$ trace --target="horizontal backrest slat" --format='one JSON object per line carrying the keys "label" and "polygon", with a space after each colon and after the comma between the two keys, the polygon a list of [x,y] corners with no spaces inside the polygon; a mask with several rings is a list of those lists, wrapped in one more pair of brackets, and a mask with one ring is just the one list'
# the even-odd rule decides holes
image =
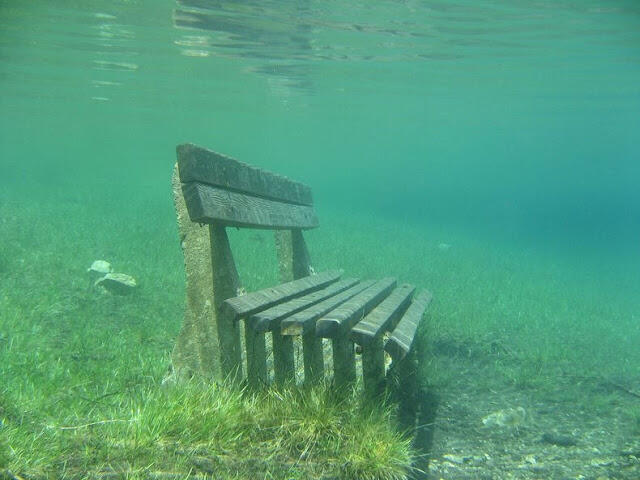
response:
{"label": "horizontal backrest slat", "polygon": [[210,185],[224,189],[282,202],[309,206],[313,205],[311,190],[308,186],[279,175],[254,167],[218,153],[192,144],[188,143],[177,146],[178,164],[180,179],[183,184],[193,182]]}
{"label": "horizontal backrest slat", "polygon": [[219,222],[228,226],[271,229],[290,229],[294,228],[307,229],[318,227],[318,220],[313,208],[309,206],[285,203],[226,190],[208,185],[197,183],[182,184],[183,193],[191,221],[201,223],[208,223]]}
{"label": "horizontal backrest slat", "polygon": [[312,205],[311,189],[304,184],[290,180],[285,177],[260,169],[207,149],[191,144],[182,144],[177,147],[178,168],[181,185],[190,219],[194,222],[210,224],[219,223],[228,226],[271,229],[310,229],[318,226],[318,220]]}

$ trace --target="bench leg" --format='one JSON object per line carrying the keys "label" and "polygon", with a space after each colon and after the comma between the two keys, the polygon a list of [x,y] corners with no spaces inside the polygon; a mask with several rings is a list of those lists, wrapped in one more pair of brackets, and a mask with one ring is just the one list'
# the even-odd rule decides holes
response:
{"label": "bench leg", "polygon": [[302,335],[305,382],[306,385],[314,385],[320,382],[324,377],[324,360],[322,338],[316,337],[315,332],[311,331]]}
{"label": "bench leg", "polygon": [[334,382],[337,388],[340,389],[355,382],[356,378],[355,358],[354,345],[352,341],[346,337],[332,338],[332,347],[334,371]]}
{"label": "bench leg", "polygon": [[362,363],[365,394],[368,398],[374,398],[379,396],[384,390],[385,366],[383,344],[383,338],[377,338],[369,345],[363,346],[362,355]]}
{"label": "bench leg", "polygon": [[209,225],[210,234],[213,283],[213,301],[220,351],[221,374],[223,378],[228,378],[234,381],[238,381],[242,378],[240,335],[238,323],[230,311],[225,308],[224,304],[225,300],[236,296],[239,286],[239,278],[233,258],[227,234],[224,226],[216,224]]}
{"label": "bench leg", "polygon": [[248,318],[245,321],[245,343],[247,362],[247,382],[249,387],[253,389],[257,389],[268,385],[266,355],[266,347],[265,334],[260,332],[256,332],[255,327],[255,320]]}
{"label": "bench leg", "polygon": [[273,349],[274,371],[275,382],[280,385],[287,383],[295,382],[295,368],[293,342],[293,336],[284,336],[277,332],[273,332]]}
{"label": "bench leg", "polygon": [[311,274],[310,256],[301,229],[294,229],[292,230],[279,230],[275,232],[275,239],[279,262],[280,279],[282,283],[305,277]]}
{"label": "bench leg", "polygon": [[434,393],[425,388],[421,385],[418,358],[423,358],[413,348],[405,357],[393,365],[388,375],[388,381],[392,398],[398,403],[398,421],[401,427],[413,437],[413,447],[418,454],[416,460],[416,466],[418,470],[427,471],[429,454],[433,439],[433,429],[438,401]]}
{"label": "bench leg", "polygon": [[398,419],[401,426],[413,435],[416,423],[418,408],[418,399],[417,397],[419,385],[417,374],[417,360],[413,348],[407,355],[394,366],[395,382],[396,393],[399,405],[398,414]]}
{"label": "bench leg", "polygon": [[167,378],[175,380],[187,379],[193,376],[202,376],[208,380],[217,380],[221,379],[219,347],[215,313],[212,302],[213,295],[211,253],[209,230],[190,221],[184,198],[176,164],[172,178],[173,196],[184,261],[186,280],[186,291],[185,308],[183,324],[172,353],[172,376]]}

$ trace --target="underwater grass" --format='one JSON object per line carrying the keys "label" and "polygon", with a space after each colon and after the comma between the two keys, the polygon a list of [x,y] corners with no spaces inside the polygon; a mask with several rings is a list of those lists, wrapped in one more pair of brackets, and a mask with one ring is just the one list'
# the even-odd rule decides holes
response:
{"label": "underwater grass", "polygon": [[[127,471],[130,478],[144,478],[145,472],[162,470],[202,472],[214,469],[220,478],[247,478],[267,472],[273,478],[309,478],[333,475],[342,478],[401,479],[407,475],[412,453],[407,440],[394,428],[393,411],[362,408],[355,397],[343,402],[321,389],[302,392],[287,390],[251,395],[223,386],[216,388],[195,384],[166,389],[161,384],[169,364],[169,355],[181,323],[184,288],[182,265],[173,212],[168,201],[118,204],[108,211],[74,197],[20,204],[4,199],[0,204],[0,315],[0,466],[34,477],[83,478],[84,472]],[[562,264],[540,252],[494,244],[459,231],[404,224],[393,220],[320,211],[323,226],[307,235],[316,270],[343,268],[347,275],[374,278],[392,275],[436,294],[423,334],[430,349],[448,349],[455,354],[450,366],[428,351],[427,382],[442,388],[455,377],[455,355],[487,362],[490,376],[477,378],[477,389],[498,380],[522,389],[545,390],[561,375],[637,378],[640,374],[640,327],[631,262],[628,268],[594,273],[585,267]],[[247,291],[276,283],[277,264],[271,238],[266,232],[234,231],[230,238]],[[109,260],[117,270],[134,275],[141,286],[129,297],[107,296],[94,289],[85,269],[97,258]],[[583,400],[597,406],[597,397]],[[444,241],[452,248],[438,247]]]}
{"label": "underwater grass", "polygon": [[[192,383],[171,387],[161,386],[169,364],[169,355],[181,321],[184,290],[179,246],[161,239],[176,234],[169,214],[165,233],[137,218],[83,216],[84,205],[63,203],[50,212],[37,208],[4,204],[2,228],[4,261],[9,273],[0,286],[0,374],[3,381],[0,391],[0,467],[34,478],[86,478],[97,473],[126,472],[127,478],[143,478],[151,472],[215,473],[217,478],[313,478],[328,474],[357,479],[342,467],[350,456],[375,457],[364,442],[375,436],[397,443],[388,454],[367,466],[371,478],[405,479],[412,461],[409,441],[396,432],[391,409],[382,409],[365,422],[359,412],[362,406],[357,396],[339,400],[323,388],[300,392],[293,390],[249,394],[230,386]],[[140,289],[125,298],[105,295],[93,288],[86,269],[94,258],[108,258],[117,270],[129,273],[139,279]],[[255,253],[239,263],[243,270],[255,272],[248,282],[250,288],[259,288],[276,275],[275,268],[269,272],[262,254]],[[252,237],[246,247],[263,251],[268,240]],[[355,431],[358,438],[346,439]],[[365,436],[368,428],[377,432]]]}
{"label": "underwater grass", "polygon": [[[412,461],[410,441],[395,430],[391,409],[378,409],[363,417],[360,398],[355,394],[337,405],[323,388],[302,392],[269,392],[250,394],[228,385],[206,385],[193,382],[177,386],[151,389],[122,403],[89,415],[75,416],[70,412],[60,419],[35,418],[26,424],[7,420],[3,428],[3,467],[15,472],[28,474],[30,478],[83,478],[90,473],[127,472],[132,478],[152,472],[215,473],[217,478],[252,478],[269,473],[274,478],[314,478],[321,473],[331,473],[346,479],[364,478],[398,480],[406,478]],[[304,417],[298,412],[309,412],[309,404],[313,404],[314,417]]]}

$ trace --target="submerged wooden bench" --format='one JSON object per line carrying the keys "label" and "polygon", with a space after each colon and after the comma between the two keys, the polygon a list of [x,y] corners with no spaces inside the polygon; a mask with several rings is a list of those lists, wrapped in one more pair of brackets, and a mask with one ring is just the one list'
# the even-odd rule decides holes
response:
{"label": "submerged wooden bench", "polygon": [[[227,378],[244,379],[251,386],[267,385],[272,377],[276,383],[294,382],[297,372],[304,371],[304,382],[311,385],[332,375],[337,386],[352,384],[357,378],[355,344],[362,355],[362,373],[366,393],[376,395],[381,389],[388,369],[385,360],[385,351],[392,359],[392,365],[398,365],[412,351],[418,326],[431,299],[431,294],[425,290],[415,294],[415,287],[406,284],[398,285],[394,277],[377,280],[342,278],[342,271],[314,273],[302,231],[319,226],[309,187],[192,144],[177,146],[178,161],[174,173],[173,188],[187,275],[187,302],[184,323],[172,356],[174,373],[179,376],[203,375],[214,380]],[[242,291],[226,231],[227,227],[254,228],[275,230],[281,280],[281,285],[250,293]],[[302,346],[302,359],[296,363],[292,341],[297,337]],[[273,374],[268,359],[266,335],[271,335]],[[323,338],[331,342],[331,359],[323,345]],[[333,371],[327,372],[327,363],[332,363]]]}

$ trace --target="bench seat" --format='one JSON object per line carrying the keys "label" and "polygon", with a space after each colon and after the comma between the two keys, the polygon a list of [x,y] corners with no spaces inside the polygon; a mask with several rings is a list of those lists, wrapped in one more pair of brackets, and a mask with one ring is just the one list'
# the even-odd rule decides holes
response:
{"label": "bench seat", "polygon": [[414,297],[415,287],[408,284],[397,286],[394,278],[388,278],[378,281],[362,281],[352,278],[340,280],[341,271],[331,271],[305,277],[274,287],[234,297],[225,301],[235,320],[245,320],[246,345],[251,345],[247,354],[247,372],[254,377],[250,383],[267,382],[267,357],[264,336],[269,331],[276,337],[287,337],[274,342],[274,367],[276,379],[280,381],[295,381],[295,368],[291,339],[297,336],[302,336],[306,383],[317,380],[325,371],[321,338],[331,339],[333,349],[334,379],[337,384],[346,384],[356,378],[354,343],[361,347],[364,388],[372,394],[380,391],[385,375],[385,349],[397,363],[410,351],[419,324],[431,298],[431,294],[424,290]]}

